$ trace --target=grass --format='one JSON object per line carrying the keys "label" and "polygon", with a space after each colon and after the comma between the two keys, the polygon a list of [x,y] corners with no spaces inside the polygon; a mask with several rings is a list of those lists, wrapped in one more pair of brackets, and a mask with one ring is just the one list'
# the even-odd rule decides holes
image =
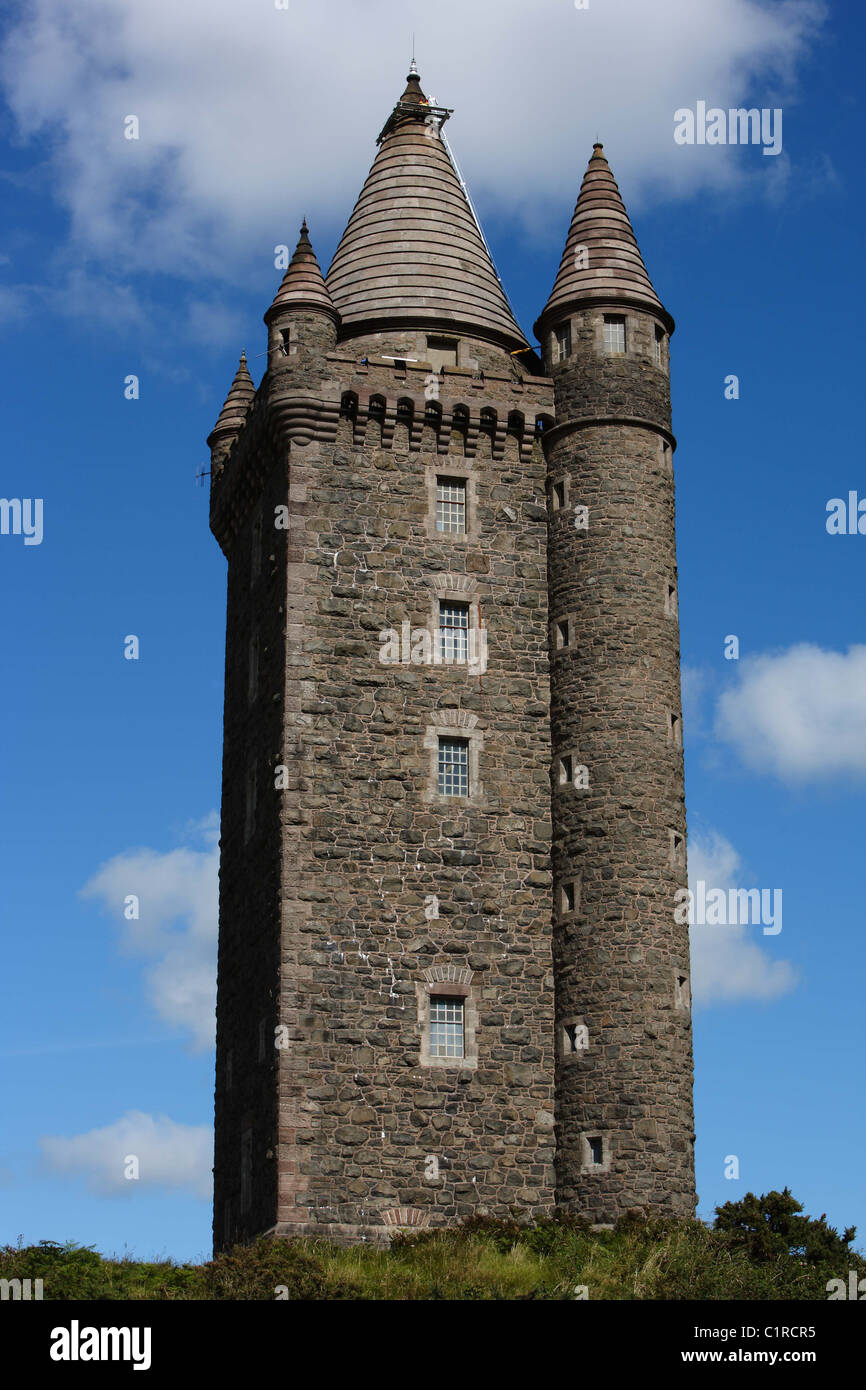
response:
{"label": "grass", "polygon": [[90,1248],[46,1242],[24,1248],[0,1247],[0,1279],[42,1279],[44,1300],[275,1300],[482,1300],[572,1300],[583,1285],[590,1300],[827,1300],[827,1280],[847,1277],[848,1268],[866,1276],[866,1259],[848,1250],[805,1254],[789,1251],[762,1251],[741,1231],[709,1229],[698,1221],[623,1220],[613,1231],[593,1232],[582,1220],[556,1219],[525,1227],[512,1222],[477,1219],[457,1228],[397,1235],[389,1249],[356,1246],[347,1248],[316,1240],[260,1240],[250,1246],[237,1246],[201,1266],[104,1258]]}

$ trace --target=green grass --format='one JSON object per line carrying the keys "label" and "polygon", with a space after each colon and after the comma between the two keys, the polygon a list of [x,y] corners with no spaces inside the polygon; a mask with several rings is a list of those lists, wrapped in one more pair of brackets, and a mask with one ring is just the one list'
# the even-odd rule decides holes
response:
{"label": "green grass", "polygon": [[504,1221],[474,1220],[458,1228],[398,1235],[389,1249],[341,1247],[317,1239],[261,1240],[250,1246],[238,1246],[202,1266],[105,1259],[88,1248],[44,1242],[37,1246],[0,1248],[0,1278],[42,1278],[44,1299],[275,1300],[278,1287],[292,1300],[571,1300],[578,1286],[587,1286],[589,1300],[827,1300],[827,1280],[846,1276],[851,1268],[866,1276],[866,1261],[836,1239],[836,1246],[806,1251],[756,1244],[755,1229],[709,1229],[698,1221],[649,1221],[625,1219],[612,1231],[594,1232],[581,1220],[549,1220],[528,1227]]}

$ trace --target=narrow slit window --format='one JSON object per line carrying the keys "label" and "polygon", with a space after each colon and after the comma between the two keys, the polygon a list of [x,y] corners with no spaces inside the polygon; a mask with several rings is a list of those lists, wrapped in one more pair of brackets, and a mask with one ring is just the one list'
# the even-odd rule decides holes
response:
{"label": "narrow slit window", "polygon": [[575,1022],[564,1025],[564,1051],[568,1055],[582,1051],[587,1049],[589,1044],[588,1037],[588,1030],[585,1024]]}
{"label": "narrow slit window", "polygon": [[574,778],[574,772],[573,759],[571,755],[566,755],[559,760],[559,785],[572,785]]}
{"label": "narrow slit window", "polygon": [[587,1137],[587,1143],[589,1150],[590,1161],[593,1166],[601,1166],[603,1163],[603,1139],[599,1136]]}
{"label": "narrow slit window", "polygon": [[557,511],[565,508],[566,494],[565,480],[561,479],[553,483],[551,487],[551,502],[552,510]]}
{"label": "narrow slit window", "polygon": [[466,535],[466,479],[437,477],[436,520],[436,531],[444,533]]}
{"label": "narrow slit window", "polygon": [[673,712],[669,712],[669,738],[676,748],[682,746],[682,729],[681,718]]}
{"label": "narrow slit window", "polygon": [[468,604],[441,601],[439,609],[439,644],[440,659],[446,663],[466,663],[469,658],[469,622],[470,610]]}
{"label": "narrow slit window", "polygon": [[438,748],[438,790],[440,795],[460,797],[466,797],[469,793],[469,740],[440,737]]}
{"label": "narrow slit window", "polygon": [[573,914],[577,908],[578,900],[577,884],[574,882],[565,882],[560,885],[559,896],[559,906],[560,916],[567,916]]}
{"label": "narrow slit window", "polygon": [[433,997],[430,1002],[430,1057],[453,1058],[464,1058],[464,1002],[463,998]]}
{"label": "narrow slit window", "polygon": [[603,323],[604,341],[605,352],[611,354],[624,354],[626,350],[626,324],[624,316],[614,315],[605,315]]}
{"label": "narrow slit window", "polygon": [[555,625],[555,644],[557,650],[565,649],[571,645],[571,619],[565,619],[563,620],[558,620]]}
{"label": "narrow slit window", "polygon": [[664,347],[664,332],[656,326],[654,338],[654,359],[657,366],[663,367],[664,363],[663,351]]}
{"label": "narrow slit window", "polygon": [[675,868],[683,868],[686,862],[685,845],[685,837],[672,829],[670,832],[670,858],[671,866]]}
{"label": "narrow slit window", "polygon": [[678,612],[677,591],[675,585],[668,581],[666,585],[665,612],[667,616],[676,617]]}

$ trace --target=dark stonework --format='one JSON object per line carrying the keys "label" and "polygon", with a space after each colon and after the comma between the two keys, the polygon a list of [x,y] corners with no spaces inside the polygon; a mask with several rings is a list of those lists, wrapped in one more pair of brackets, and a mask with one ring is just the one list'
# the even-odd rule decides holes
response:
{"label": "dark stonework", "polygon": [[[212,437],[211,526],[229,562],[218,967],[214,1242],[217,1249],[263,1232],[385,1241],[394,1228],[454,1222],[473,1213],[534,1218],[558,1205],[604,1223],[630,1208],[687,1215],[694,1211],[687,928],[673,925],[674,892],[686,879],[667,336],[673,324],[656,299],[628,226],[631,283],[625,301],[595,302],[567,267],[538,325],[548,376],[512,320],[505,298],[481,303],[493,272],[442,144],[425,133],[423,95],[413,77],[389,124],[336,275],[323,278],[305,230],[267,317],[269,368],[256,392],[243,359]],[[455,666],[388,655],[387,634],[438,636],[438,602],[467,604],[487,662]],[[429,1011],[441,996],[463,1001],[466,1049],[459,1059],[430,1056]],[[434,777],[438,737],[465,738],[469,751],[469,796],[441,797]],[[465,536],[435,530],[436,477],[466,479],[469,517]],[[447,259],[428,251],[455,210],[474,261],[464,286]],[[420,184],[403,239],[404,192],[391,208],[381,192],[403,158]],[[602,351],[602,317],[610,306],[627,317],[627,354],[616,358]],[[380,243],[395,247],[406,298],[395,298],[384,268],[364,257]],[[431,372],[444,305],[453,305],[454,362]],[[428,257],[439,308],[415,301],[420,255]],[[615,184],[598,151],[587,175],[593,199]],[[553,365],[554,329],[571,322],[571,354]],[[588,507],[588,527],[576,528],[574,507]]]}

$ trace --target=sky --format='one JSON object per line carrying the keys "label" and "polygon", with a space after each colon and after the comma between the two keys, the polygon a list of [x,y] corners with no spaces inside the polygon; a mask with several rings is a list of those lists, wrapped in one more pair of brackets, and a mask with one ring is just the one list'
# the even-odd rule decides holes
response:
{"label": "sky", "polygon": [[[866,776],[865,536],[855,526],[866,483],[860,439],[863,180],[862,5],[842,0],[589,0],[472,0],[289,0],[285,8],[260,0],[79,0],[5,5],[0,57],[0,340],[4,435],[0,496],[30,504],[0,538],[3,741],[0,750],[0,865],[3,963],[0,1002],[0,1243],[73,1240],[107,1253],[198,1259],[209,1256],[217,853],[226,564],[208,528],[207,439],[244,348],[258,383],[266,344],[262,317],[280,280],[276,248],[295,245],[302,216],[326,268],[375,153],[375,138],[403,88],[413,41],[426,93],[455,111],[446,129],[518,319],[528,335],[552,285],[592,141],[602,138],[656,289],[678,324],[671,344],[690,881],[709,890],[762,889],[775,909],[758,922],[692,924],[698,1211],[787,1184],[809,1213],[859,1228],[856,1246],[866,1248],[862,890]],[[782,111],[782,146],[676,143],[676,114],[699,106]],[[853,534],[830,534],[832,502],[855,493]],[[147,906],[125,917],[129,894]]]}

